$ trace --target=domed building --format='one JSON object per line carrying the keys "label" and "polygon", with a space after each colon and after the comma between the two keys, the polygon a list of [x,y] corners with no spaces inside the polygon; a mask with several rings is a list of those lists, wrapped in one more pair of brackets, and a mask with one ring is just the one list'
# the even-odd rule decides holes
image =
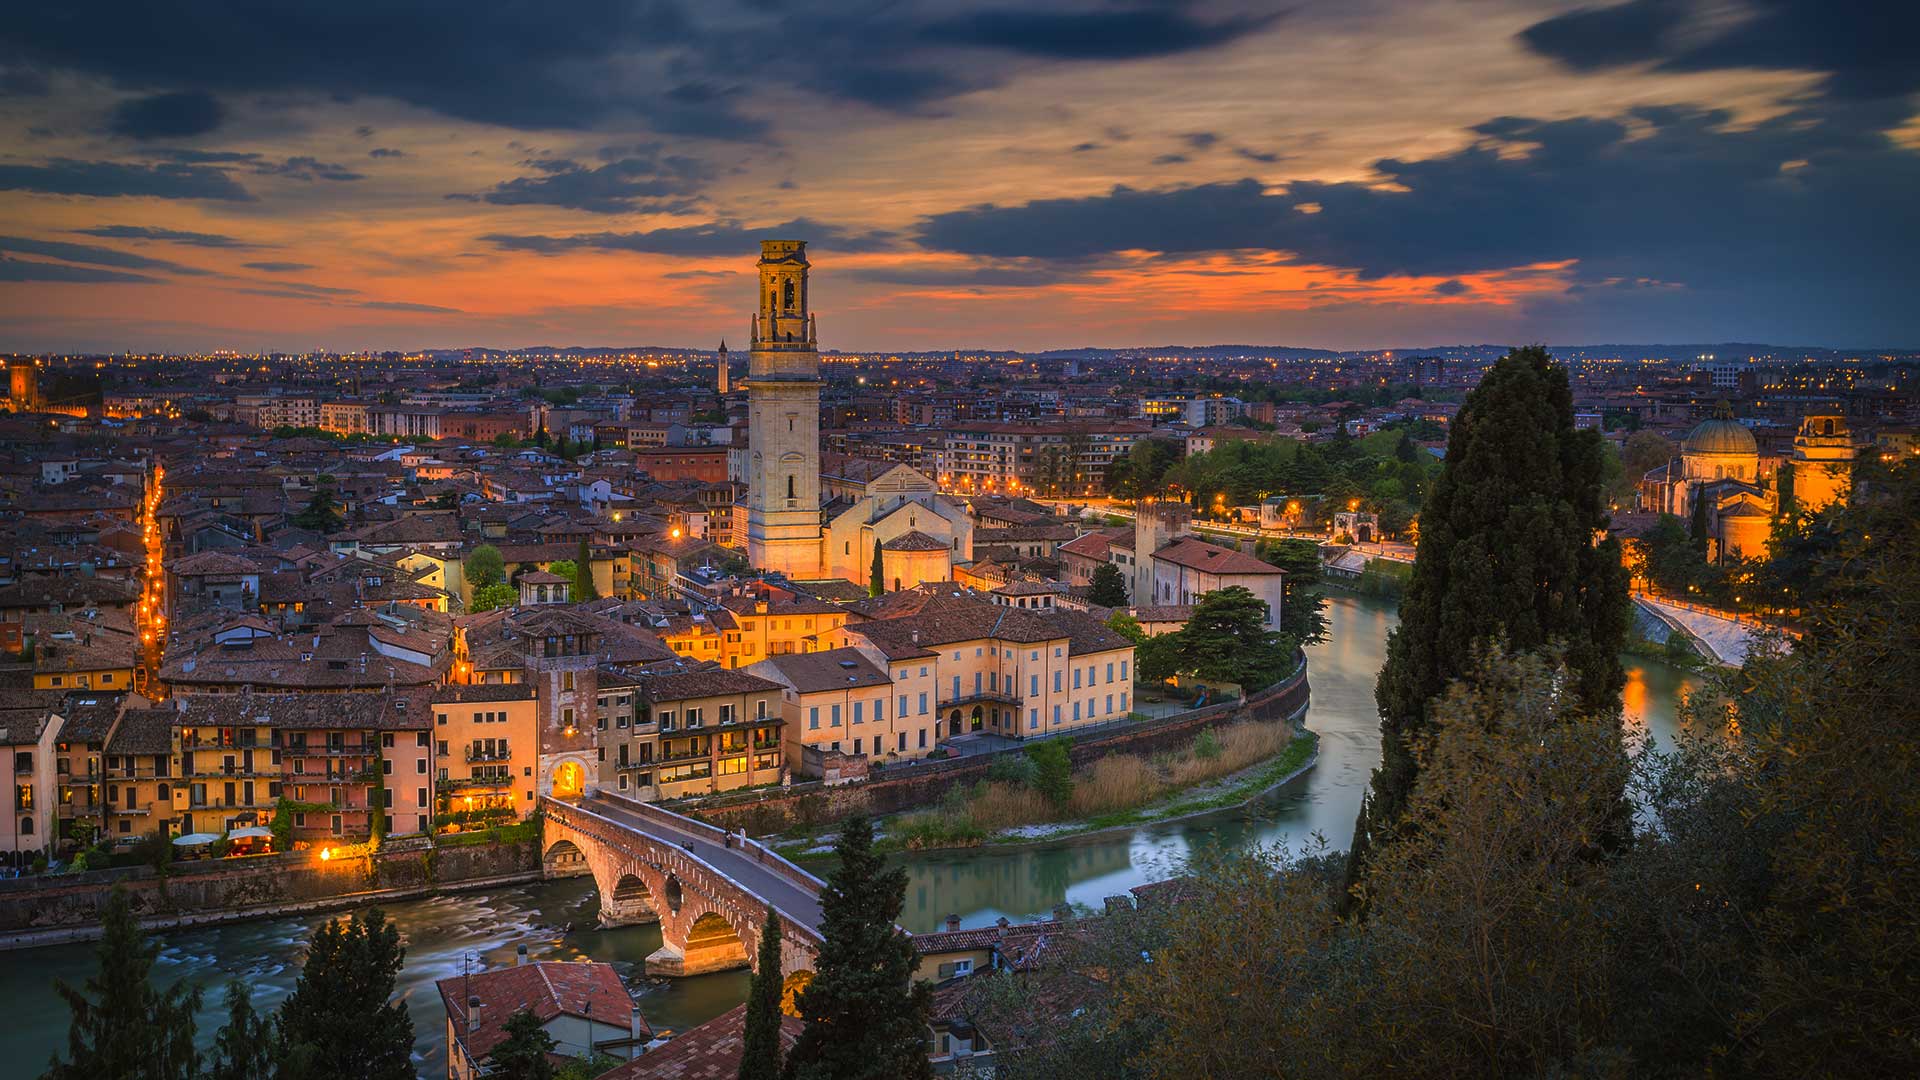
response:
{"label": "domed building", "polygon": [[1750,430],[1734,418],[1730,405],[1722,401],[1712,417],[1696,426],[1682,442],[1677,459],[1646,474],[1641,483],[1642,508],[1663,512],[1691,522],[1697,503],[1704,506],[1712,557],[1763,557],[1779,501],[1770,476],[1762,476],[1759,444]]}

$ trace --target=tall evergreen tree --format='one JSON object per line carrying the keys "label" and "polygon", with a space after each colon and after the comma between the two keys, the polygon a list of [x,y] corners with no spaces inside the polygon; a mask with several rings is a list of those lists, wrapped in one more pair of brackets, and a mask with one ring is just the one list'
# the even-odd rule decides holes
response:
{"label": "tall evergreen tree", "polygon": [[590,547],[587,538],[583,536],[580,541],[578,553],[575,560],[575,584],[571,595],[574,602],[581,603],[599,599],[600,595],[594,582]]}
{"label": "tall evergreen tree", "polygon": [[1422,515],[1416,562],[1375,693],[1382,718],[1383,756],[1359,815],[1348,865],[1348,899],[1373,850],[1390,841],[1403,826],[1402,815],[1417,772],[1415,746],[1428,731],[1430,706],[1452,680],[1470,671],[1476,649],[1493,638],[1518,653],[1560,642],[1580,715],[1616,724],[1624,676],[1618,657],[1628,620],[1627,576],[1616,540],[1594,543],[1610,521],[1604,490],[1605,456],[1599,432],[1575,430],[1567,374],[1543,348],[1517,348],[1493,366],[1465,402],[1453,426],[1445,460]]}
{"label": "tall evergreen tree", "polygon": [[884,565],[881,542],[876,538],[874,544],[870,573],[869,592],[871,597],[879,597],[886,592],[884,576]]}
{"label": "tall evergreen tree", "polygon": [[917,959],[911,942],[894,924],[903,907],[908,874],[902,869],[884,870],[884,858],[872,850],[873,835],[871,821],[862,814],[846,821],[835,848],[840,862],[821,897],[823,940],[816,977],[799,996],[797,1005],[806,1026],[786,1060],[783,1076],[790,1080],[914,1080],[933,1076],[924,1041],[931,1003],[929,985],[911,980]]}
{"label": "tall evergreen tree", "polygon": [[103,935],[96,951],[99,971],[78,989],[56,978],[53,987],[71,1008],[66,1061],[55,1055],[41,1080],[96,1080],[107,1077],[128,1080],[191,1080],[197,1073],[200,1059],[195,1047],[196,1014],[201,997],[199,988],[178,984],[165,991],[156,991],[148,981],[159,946],[144,937],[124,889],[115,887],[102,914]]}
{"label": "tall evergreen tree", "polygon": [[755,972],[752,978],[744,1023],[742,1055],[738,1080],[777,1080],[780,1075],[780,1050],[781,1000],[784,981],[781,970],[781,926],[777,915],[770,906],[763,925]]}
{"label": "tall evergreen tree", "polygon": [[1128,602],[1125,580],[1118,566],[1108,561],[1097,567],[1092,574],[1090,583],[1089,602],[1103,607],[1124,609]]}
{"label": "tall evergreen tree", "polygon": [[244,983],[237,979],[229,983],[227,990],[228,1020],[216,1034],[213,1058],[204,1080],[260,1080],[273,1075],[277,1065],[274,1056],[275,1044],[272,1019],[257,1013],[252,1006],[250,992]]}
{"label": "tall evergreen tree", "polygon": [[402,1004],[393,1000],[395,978],[405,960],[397,929],[377,907],[353,915],[351,920],[331,920],[316,930],[295,989],[279,1010],[279,1028],[288,1080],[415,1080],[416,1074],[410,1058],[414,1036],[412,1021]]}

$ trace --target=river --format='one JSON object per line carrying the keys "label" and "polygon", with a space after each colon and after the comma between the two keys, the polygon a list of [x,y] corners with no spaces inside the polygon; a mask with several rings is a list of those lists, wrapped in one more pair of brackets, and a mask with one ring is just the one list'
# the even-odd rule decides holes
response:
{"label": "river", "polygon": [[[1198,844],[1281,842],[1298,845],[1317,832],[1335,849],[1348,844],[1361,795],[1379,756],[1378,722],[1373,703],[1374,677],[1384,658],[1385,637],[1397,620],[1394,602],[1336,594],[1330,601],[1330,641],[1309,651],[1312,703],[1307,722],[1321,737],[1316,768],[1249,807],[1163,826],[1039,847],[921,855],[906,861],[911,877],[901,923],[913,931],[933,931],[951,913],[970,927],[1043,915],[1062,901],[1097,909],[1105,897],[1169,875]],[[661,940],[654,925],[597,930],[592,880],[573,879],[393,904],[387,910],[404,935],[408,952],[400,987],[414,1021],[422,1077],[443,1075],[444,1018],[434,982],[474,969],[510,964],[522,943],[534,959],[591,959],[613,963],[631,978]],[[272,919],[163,935],[156,979],[169,984],[187,978],[208,988],[199,1022],[202,1041],[209,1041],[223,1018],[224,984],[237,977],[254,989],[260,1010],[275,1008],[291,989],[303,942],[322,917]],[[95,969],[92,945],[66,945],[0,954],[0,1000],[8,1003],[12,1019],[0,1029],[0,1077],[34,1077],[65,1040],[68,1012],[49,984],[55,976],[77,985]],[[641,986],[640,1005],[655,1028],[684,1030],[744,1001],[747,973],[733,972]],[[1700,682],[1696,675],[1656,662],[1625,656],[1628,684],[1624,695],[1625,725],[1671,746],[1681,697]]]}

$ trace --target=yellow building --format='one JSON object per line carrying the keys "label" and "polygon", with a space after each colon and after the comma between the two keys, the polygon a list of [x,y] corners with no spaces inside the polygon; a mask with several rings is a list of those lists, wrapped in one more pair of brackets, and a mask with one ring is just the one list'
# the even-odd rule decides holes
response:
{"label": "yellow building", "polygon": [[617,696],[620,682],[629,682],[635,695],[624,739],[616,726],[601,745],[610,747],[607,765],[613,773],[612,789],[640,800],[667,799],[779,783],[785,774],[781,731],[783,720],[780,684],[747,673],[715,666],[678,663],[628,673],[621,680],[603,672],[602,683]]}
{"label": "yellow building", "polygon": [[106,744],[102,777],[106,807],[106,838],[117,846],[149,834],[172,835],[177,833],[173,797],[179,774],[171,726],[175,713],[172,708],[139,706],[125,709]]}
{"label": "yellow building", "polygon": [[1800,512],[1816,513],[1832,503],[1845,500],[1850,493],[1853,462],[1858,451],[1844,417],[1837,413],[1817,413],[1804,416],[1794,440],[1791,462],[1791,496]]}
{"label": "yellow building", "polygon": [[532,686],[522,682],[509,684],[448,685],[437,690],[431,699],[434,716],[434,813],[437,825],[458,824],[463,826],[526,818],[536,807],[535,777],[539,751],[536,700]]}
{"label": "yellow building", "polygon": [[914,713],[912,694],[894,694],[894,681],[886,668],[856,648],[841,648],[817,652],[773,657],[749,667],[748,672],[781,684],[788,768],[811,777],[820,774],[819,756],[827,751],[866,757],[907,759],[925,756],[934,746],[932,712]]}

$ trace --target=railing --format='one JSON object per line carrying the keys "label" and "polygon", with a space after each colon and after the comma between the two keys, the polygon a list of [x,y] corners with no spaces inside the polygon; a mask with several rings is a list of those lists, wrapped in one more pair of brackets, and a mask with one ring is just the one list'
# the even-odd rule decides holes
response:
{"label": "railing", "polygon": [[370,756],[378,753],[378,748],[375,744],[359,744],[339,746],[324,746],[290,745],[282,748],[283,754],[299,757],[346,756]]}
{"label": "railing", "polygon": [[506,748],[491,749],[470,747],[466,749],[465,758],[466,762],[504,762],[511,758],[511,752]]}

